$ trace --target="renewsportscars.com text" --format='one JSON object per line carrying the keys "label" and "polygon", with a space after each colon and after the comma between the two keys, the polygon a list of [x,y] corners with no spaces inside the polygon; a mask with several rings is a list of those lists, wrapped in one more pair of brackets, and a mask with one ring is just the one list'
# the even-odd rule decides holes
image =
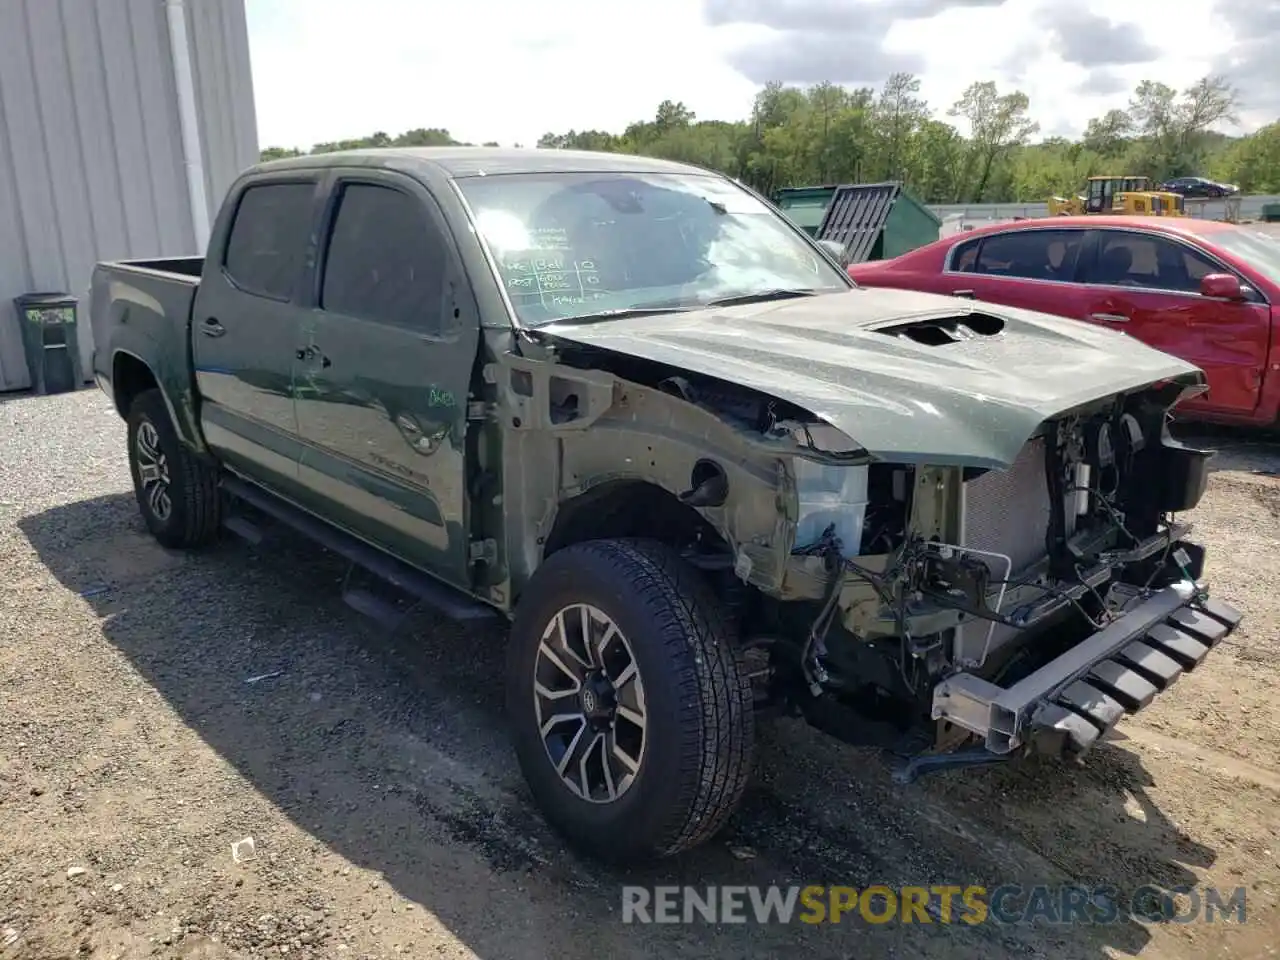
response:
{"label": "renewsportscars.com text", "polygon": [[976,924],[989,923],[1103,924],[1130,921],[1191,923],[1234,919],[1238,924],[1246,921],[1245,888],[1226,890],[1214,888],[1141,886],[1126,895],[1112,886],[1042,885],[1030,887],[1010,884],[991,888],[977,885],[883,886],[786,886],[653,887],[627,886],[622,888],[622,922],[643,924],[720,923],[790,924],[859,923]]}

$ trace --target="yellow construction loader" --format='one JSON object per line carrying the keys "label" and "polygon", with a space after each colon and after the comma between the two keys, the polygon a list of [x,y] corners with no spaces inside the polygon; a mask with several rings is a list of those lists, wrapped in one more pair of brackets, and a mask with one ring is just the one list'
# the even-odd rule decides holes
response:
{"label": "yellow construction loader", "polygon": [[1073,198],[1053,197],[1048,200],[1049,215],[1079,215],[1090,214],[1168,216],[1179,217],[1185,215],[1183,199],[1179,194],[1153,190],[1150,178],[1138,176],[1096,176],[1088,178],[1086,193]]}

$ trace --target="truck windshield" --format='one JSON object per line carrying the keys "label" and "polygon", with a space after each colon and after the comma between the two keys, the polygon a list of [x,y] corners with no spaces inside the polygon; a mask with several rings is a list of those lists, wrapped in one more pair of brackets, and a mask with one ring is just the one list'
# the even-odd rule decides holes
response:
{"label": "truck windshield", "polygon": [[729,181],[712,175],[593,172],[513,174],[460,178],[457,183],[472,209],[476,226],[490,250],[520,323],[531,327],[575,317],[611,314],[642,316],[646,308],[693,308],[727,298],[844,291],[852,286],[845,276],[771,207]]}
{"label": "truck windshield", "polygon": [[1280,284],[1280,240],[1262,231],[1237,228],[1214,233],[1208,238],[1210,242],[1240,258],[1275,283]]}

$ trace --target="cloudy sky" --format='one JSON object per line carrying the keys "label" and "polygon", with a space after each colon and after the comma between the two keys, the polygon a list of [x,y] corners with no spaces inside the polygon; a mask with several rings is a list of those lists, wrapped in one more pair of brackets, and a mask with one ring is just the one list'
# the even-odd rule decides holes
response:
{"label": "cloudy sky", "polygon": [[923,94],[940,115],[975,78],[1025,90],[1044,134],[1079,134],[1089,118],[1125,102],[1134,84],[1149,77],[1181,88],[1210,71],[1228,74],[1244,96],[1243,124],[1249,128],[1280,118],[1280,0],[717,0],[463,0],[246,0],[261,143],[292,146],[418,127],[447,127],[459,140],[533,144],[543,132],[592,128],[619,131],[633,120],[650,118],[661,99],[682,100],[703,119],[739,119],[748,113],[754,92],[767,80],[877,86],[894,70],[912,71],[923,79]]}

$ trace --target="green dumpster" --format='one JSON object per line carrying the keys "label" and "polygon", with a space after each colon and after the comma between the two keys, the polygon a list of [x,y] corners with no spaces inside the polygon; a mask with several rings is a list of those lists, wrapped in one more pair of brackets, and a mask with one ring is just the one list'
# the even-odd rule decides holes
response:
{"label": "green dumpster", "polygon": [[1266,203],[1261,207],[1260,219],[1266,222],[1280,222],[1280,203]]}
{"label": "green dumpster", "polygon": [[830,200],[837,189],[836,185],[782,188],[774,192],[773,201],[790,220],[811,236],[815,236],[825,213]]}
{"label": "green dumpster", "polygon": [[842,185],[834,191],[815,236],[819,239],[837,242],[844,248],[848,263],[890,259],[940,239],[941,219],[897,181],[872,184]]}
{"label": "green dumpster", "polygon": [[32,391],[38,394],[50,394],[68,392],[79,388],[84,383],[77,334],[77,300],[66,293],[26,293],[14,300],[30,377]]}
{"label": "green dumpster", "polygon": [[901,182],[781,188],[774,193],[773,202],[790,220],[817,240],[830,241],[844,248],[846,262],[851,263],[892,258],[939,239],[941,221],[934,212],[905,189]]}

